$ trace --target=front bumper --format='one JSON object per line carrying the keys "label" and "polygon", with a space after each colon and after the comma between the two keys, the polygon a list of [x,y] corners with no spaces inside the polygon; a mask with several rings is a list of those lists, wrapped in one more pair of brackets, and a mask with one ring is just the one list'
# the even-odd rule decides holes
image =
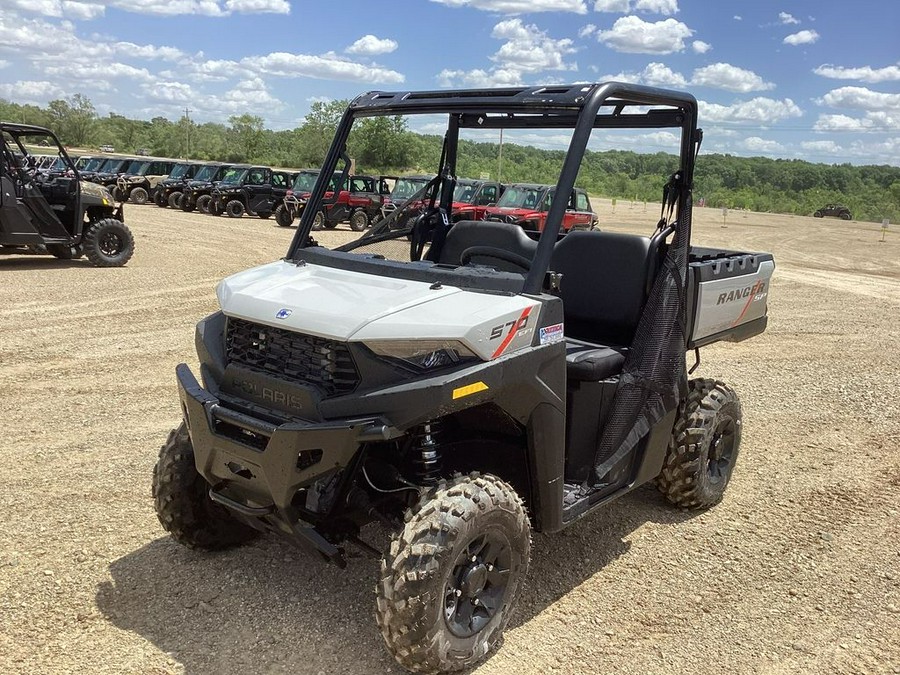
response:
{"label": "front bumper", "polygon": [[187,365],[181,363],[176,369],[180,400],[194,450],[197,470],[210,485],[213,495],[229,496],[224,500],[215,499],[244,515],[259,516],[290,513],[293,508],[292,502],[297,492],[323,477],[348,466],[363,443],[388,439],[401,435],[381,418],[370,417],[324,422],[292,422],[276,425],[224,406],[220,400],[201,387]]}

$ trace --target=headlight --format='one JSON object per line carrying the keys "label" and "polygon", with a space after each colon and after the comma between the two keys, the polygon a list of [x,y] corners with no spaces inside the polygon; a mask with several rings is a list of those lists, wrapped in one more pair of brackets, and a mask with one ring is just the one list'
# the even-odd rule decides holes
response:
{"label": "headlight", "polygon": [[464,364],[471,361],[476,361],[478,357],[467,347],[457,340],[380,340],[365,343],[368,348],[378,355],[398,360],[422,370],[430,370]]}

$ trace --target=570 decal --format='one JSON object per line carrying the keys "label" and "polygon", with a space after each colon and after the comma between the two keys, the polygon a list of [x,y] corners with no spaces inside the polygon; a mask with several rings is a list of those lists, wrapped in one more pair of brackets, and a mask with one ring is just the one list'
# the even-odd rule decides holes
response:
{"label": "570 decal", "polygon": [[490,338],[492,340],[500,338],[506,331],[514,334],[524,329],[528,325],[529,314],[525,313],[519,319],[495,326],[491,329]]}

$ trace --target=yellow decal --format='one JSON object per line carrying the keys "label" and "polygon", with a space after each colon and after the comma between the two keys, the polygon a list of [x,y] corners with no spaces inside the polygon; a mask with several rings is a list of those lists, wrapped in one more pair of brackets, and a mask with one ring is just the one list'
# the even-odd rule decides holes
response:
{"label": "yellow decal", "polygon": [[479,381],[475,383],[454,389],[451,397],[455,400],[461,398],[486,390],[489,388],[484,382]]}

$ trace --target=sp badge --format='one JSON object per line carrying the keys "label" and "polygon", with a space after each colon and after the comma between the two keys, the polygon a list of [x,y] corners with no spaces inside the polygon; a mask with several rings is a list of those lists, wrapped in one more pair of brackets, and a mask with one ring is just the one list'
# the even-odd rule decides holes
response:
{"label": "sp badge", "polygon": [[283,320],[288,318],[292,314],[292,310],[287,308],[282,308],[276,313],[275,318]]}

